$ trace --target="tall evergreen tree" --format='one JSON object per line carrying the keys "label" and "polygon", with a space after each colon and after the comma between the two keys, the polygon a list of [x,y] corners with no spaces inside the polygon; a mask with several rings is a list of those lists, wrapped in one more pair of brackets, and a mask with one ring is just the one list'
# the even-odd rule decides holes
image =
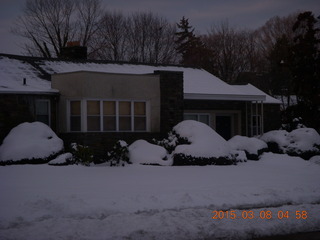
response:
{"label": "tall evergreen tree", "polygon": [[183,17],[177,25],[178,28],[178,32],[176,32],[176,39],[175,44],[176,42],[177,47],[176,49],[177,53],[181,55],[181,59],[180,63],[182,64],[189,65],[193,65],[197,67],[203,67],[205,60],[206,53],[204,44],[203,43],[200,38],[201,37],[197,37],[194,33],[194,29],[193,27],[189,25],[189,20],[184,17]]}
{"label": "tall evergreen tree", "polygon": [[297,112],[305,119],[308,126],[313,127],[320,131],[320,121],[319,123],[320,115],[320,64],[319,60],[320,52],[320,29],[316,27],[317,21],[311,12],[302,12],[298,17],[296,22],[293,27],[294,37],[293,41],[292,54],[293,87],[298,100]]}
{"label": "tall evergreen tree", "polygon": [[294,42],[292,50],[293,54],[292,70],[294,75],[293,82],[295,92],[298,98],[298,102],[303,102],[306,106],[310,107],[314,107],[314,104],[316,104],[315,99],[320,93],[319,56],[320,55],[319,46],[320,40],[318,35],[320,30],[315,25],[317,21],[316,20],[311,12],[304,12],[299,15],[296,22],[293,27],[294,35]]}

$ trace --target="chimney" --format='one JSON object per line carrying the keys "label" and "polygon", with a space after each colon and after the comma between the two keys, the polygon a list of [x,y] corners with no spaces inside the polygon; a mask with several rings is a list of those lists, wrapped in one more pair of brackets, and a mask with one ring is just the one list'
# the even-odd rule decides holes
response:
{"label": "chimney", "polygon": [[83,46],[80,46],[80,41],[73,41],[71,42],[67,42],[67,46],[60,49],[60,58],[64,59],[73,60],[86,60],[87,58],[87,47]]}

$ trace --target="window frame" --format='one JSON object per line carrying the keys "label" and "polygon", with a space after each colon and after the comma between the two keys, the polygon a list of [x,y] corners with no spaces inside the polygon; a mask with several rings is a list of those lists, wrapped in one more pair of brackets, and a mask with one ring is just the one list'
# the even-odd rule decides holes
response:
{"label": "window frame", "polygon": [[[211,117],[210,113],[187,113],[189,112],[185,113],[184,114],[183,116],[184,120],[188,120],[186,119],[185,118],[186,115],[196,116],[196,119],[198,119],[194,121],[197,121],[203,123],[209,126],[211,126]],[[207,116],[208,118],[208,123],[206,123],[199,121],[200,120],[200,116]]]}
{"label": "window frame", "polygon": [[[150,122],[149,124],[150,118],[150,104],[148,100],[140,100],[118,99],[99,99],[89,98],[87,99],[81,99],[83,100],[75,99],[71,99],[67,101],[67,128],[68,132],[100,132],[104,133],[111,132],[150,132]],[[87,110],[87,101],[99,101],[100,111],[100,131],[88,131],[88,127],[87,118],[88,117]],[[110,115],[115,117],[116,125],[116,130],[104,130],[104,117],[108,115],[104,115],[104,109],[103,102],[115,102],[115,115]],[[120,114],[119,108],[120,102],[130,102],[130,122],[131,130],[120,130],[119,122]],[[70,122],[71,114],[71,101],[80,101],[81,113],[81,131],[71,131],[71,120]],[[134,110],[134,103],[139,102],[145,103],[145,115],[136,116]],[[145,130],[135,130],[135,117],[145,117]]]}
{"label": "window frame", "polygon": [[37,104],[40,102],[45,102],[47,103],[48,111],[48,126],[51,127],[51,103],[50,99],[36,99],[35,102],[35,108],[34,110],[36,122],[37,121],[41,122],[37,119],[37,116],[44,116],[46,115],[41,115],[37,114]]}

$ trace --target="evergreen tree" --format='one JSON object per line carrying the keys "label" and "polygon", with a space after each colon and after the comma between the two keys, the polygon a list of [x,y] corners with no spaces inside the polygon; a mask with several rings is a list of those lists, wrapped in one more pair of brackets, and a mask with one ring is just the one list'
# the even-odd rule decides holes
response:
{"label": "evergreen tree", "polygon": [[177,25],[177,26],[180,31],[176,32],[176,39],[175,44],[176,42],[177,47],[176,49],[177,53],[181,55],[181,59],[180,63],[183,64],[188,65],[192,65],[198,67],[203,67],[205,63],[205,59],[208,55],[204,45],[199,36],[198,38],[194,33],[194,29],[193,27],[189,25],[189,20],[184,17],[183,17]]}
{"label": "evergreen tree", "polygon": [[293,95],[292,88],[292,77],[291,66],[292,56],[291,52],[292,44],[286,35],[281,36],[283,37],[278,38],[268,57],[268,59],[270,66],[270,70],[271,82],[270,89],[273,95],[278,95],[282,97],[282,101],[285,105],[290,106],[290,96]]}
{"label": "evergreen tree", "polygon": [[292,67],[291,65],[293,76],[293,88],[298,100],[298,104],[296,107],[296,117],[299,113],[306,121],[306,125],[315,128],[319,131],[320,129],[320,121],[319,123],[320,115],[320,64],[319,60],[320,52],[320,41],[319,37],[320,29],[316,27],[317,21],[311,12],[304,12],[299,15],[296,22],[293,27],[294,37],[292,51]]}
{"label": "evergreen tree", "polygon": [[315,100],[320,93],[319,56],[320,54],[319,49],[319,45],[320,41],[318,37],[319,29],[315,27],[316,22],[317,22],[312,13],[313,12],[306,12],[299,14],[297,21],[293,26],[294,36],[294,42],[292,50],[293,56],[292,68],[293,74],[293,86],[299,102],[313,109],[317,103]]}

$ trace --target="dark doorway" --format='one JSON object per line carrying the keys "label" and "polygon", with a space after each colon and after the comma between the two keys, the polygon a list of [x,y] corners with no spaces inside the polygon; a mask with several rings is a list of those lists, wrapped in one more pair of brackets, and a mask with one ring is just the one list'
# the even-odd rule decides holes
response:
{"label": "dark doorway", "polygon": [[232,118],[231,116],[227,116],[223,115],[225,116],[216,116],[216,132],[220,135],[225,139],[228,140],[231,138],[232,134],[231,135],[232,129]]}

